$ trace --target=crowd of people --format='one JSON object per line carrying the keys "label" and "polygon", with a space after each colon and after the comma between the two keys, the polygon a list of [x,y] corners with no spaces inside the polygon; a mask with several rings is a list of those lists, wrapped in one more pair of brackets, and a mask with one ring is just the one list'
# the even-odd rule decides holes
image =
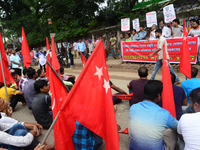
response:
{"label": "crowd of people", "polygon": [[[120,47],[122,41],[151,40],[158,40],[157,50],[156,50],[148,56],[151,57],[158,52],[158,58],[151,78],[148,81],[148,70],[145,66],[138,68],[138,73],[139,79],[130,81],[127,85],[130,94],[133,93],[132,97],[129,101],[130,108],[129,113],[129,135],[130,137],[129,150],[173,150],[177,146],[181,150],[188,150],[199,149],[200,145],[199,137],[200,135],[200,126],[198,121],[200,121],[200,81],[197,77],[198,73],[198,69],[194,67],[191,68],[191,78],[182,82],[181,87],[175,84],[180,84],[180,80],[173,69],[168,62],[171,75],[172,86],[174,95],[174,101],[176,113],[176,119],[166,110],[162,108],[162,96],[163,86],[162,81],[154,80],[157,72],[162,66],[163,54],[163,44],[165,44],[166,55],[168,60],[167,43],[166,38],[182,37],[183,31],[183,27],[179,25],[180,23],[178,19],[173,20],[173,26],[168,23],[166,27],[163,21],[160,22],[160,29],[155,25],[152,26],[152,30],[148,36],[143,25],[140,27],[140,31],[138,34],[135,29],[131,32],[127,32],[126,37],[121,33],[119,42],[112,32],[109,42],[104,35],[103,39],[106,55],[108,58],[108,48],[110,43],[112,55],[114,59],[119,59],[120,55],[116,48]],[[30,54],[32,61],[37,59],[40,69],[36,70],[33,66],[24,69],[23,60],[23,56],[20,50],[16,54],[15,50],[10,51],[6,49],[7,58],[9,63],[9,69],[13,78],[15,83],[10,82],[7,86],[8,100],[10,104],[10,109],[8,106],[4,83],[1,83],[0,94],[0,150],[14,150],[23,148],[29,150],[55,149],[53,145],[45,145],[41,147],[35,137],[39,136],[43,129],[48,129],[53,121],[52,112],[51,93],[49,87],[49,82],[45,75],[46,69],[46,54],[40,49],[36,52],[34,49]],[[82,149],[89,150],[97,150],[103,142],[102,138],[97,135],[85,127],[77,121],[76,124],[76,130],[73,135],[72,139],[76,150]],[[61,47],[61,54],[64,56],[69,55],[70,61],[70,67],[74,68],[74,59],[80,59],[80,52],[88,59],[87,55],[91,55],[96,45],[102,38],[100,35],[97,40],[89,39],[87,44],[80,39],[78,42],[70,43],[68,51]],[[17,102],[21,102],[24,107],[27,106],[34,116],[36,123],[21,122],[12,118],[12,114],[16,109]],[[59,69],[64,84],[71,89],[77,80],[74,75],[66,75],[63,67]],[[191,20],[190,22],[192,27],[188,29],[188,36],[200,36],[200,32],[199,21]],[[115,85],[110,80],[110,87],[118,93],[127,95],[127,93]],[[120,103],[122,100],[113,96],[114,111],[118,110],[116,104]],[[119,124],[117,129],[121,130]]]}

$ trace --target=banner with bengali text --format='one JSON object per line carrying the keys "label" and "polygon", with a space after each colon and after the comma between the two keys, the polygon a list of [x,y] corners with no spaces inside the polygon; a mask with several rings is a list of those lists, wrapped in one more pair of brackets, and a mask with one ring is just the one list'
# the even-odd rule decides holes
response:
{"label": "banner with bengali text", "polygon": [[[153,40],[151,41],[138,41],[122,42],[122,55],[123,61],[141,62],[154,63],[156,62],[158,58],[158,54],[153,55],[151,58],[148,58],[148,55],[152,53],[153,51],[157,50],[157,44],[158,40]],[[171,63],[180,63],[181,50],[183,49],[183,38],[170,38],[172,39],[167,39],[167,45],[168,43],[167,49],[168,47],[169,61]],[[198,47],[198,37],[188,37],[188,40],[190,52],[191,62],[192,64],[196,64]]]}

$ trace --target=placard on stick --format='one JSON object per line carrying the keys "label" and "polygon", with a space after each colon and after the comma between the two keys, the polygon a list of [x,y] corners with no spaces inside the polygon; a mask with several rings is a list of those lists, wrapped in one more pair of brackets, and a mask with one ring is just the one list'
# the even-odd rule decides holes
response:
{"label": "placard on stick", "polygon": [[175,15],[174,5],[172,4],[169,5],[164,7],[163,10],[163,11],[165,22],[166,23],[172,22],[175,18],[176,20],[176,13]]}
{"label": "placard on stick", "polygon": [[140,30],[139,18],[137,18],[132,21],[133,25],[133,29],[135,29],[138,33]]}
{"label": "placard on stick", "polygon": [[121,19],[121,31],[125,32],[130,30],[130,18],[125,18]]}
{"label": "placard on stick", "polygon": [[153,27],[151,26],[155,24],[156,26],[157,24],[157,18],[156,11],[151,11],[153,12],[146,13],[146,17],[147,27]]}

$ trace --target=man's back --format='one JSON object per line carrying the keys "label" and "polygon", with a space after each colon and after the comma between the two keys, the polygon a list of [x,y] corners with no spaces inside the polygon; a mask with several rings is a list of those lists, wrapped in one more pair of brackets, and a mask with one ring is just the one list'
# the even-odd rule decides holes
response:
{"label": "man's back", "polygon": [[189,99],[189,95],[192,90],[200,87],[200,80],[196,78],[190,78],[192,79],[188,79],[182,82],[182,85],[181,85],[185,92],[188,97],[188,101],[190,104]]}
{"label": "man's back", "polygon": [[130,149],[139,150],[148,150],[146,149],[153,150],[160,150],[164,149],[163,134],[166,129],[166,127],[176,130],[177,123],[178,123],[176,119],[172,117],[168,111],[163,109],[156,104],[152,102],[145,100],[137,104],[133,105],[132,105],[129,111],[129,128],[131,140],[130,145]]}
{"label": "man's back", "polygon": [[34,79],[30,79],[25,83],[24,87],[24,91],[23,91],[27,106],[30,108],[32,107],[32,102],[36,95],[37,94],[35,90],[34,85],[35,80]]}
{"label": "man's back", "polygon": [[177,132],[182,135],[185,142],[185,150],[199,150],[200,148],[200,117],[200,112],[198,112],[196,113],[188,114],[184,114],[179,121],[178,126]]}
{"label": "man's back", "polygon": [[32,111],[36,121],[44,127],[47,128],[51,125],[52,121],[53,121],[52,114],[49,113],[49,106],[51,106],[51,97],[45,94],[41,93],[39,95],[38,93],[34,99],[33,98],[32,107]]}
{"label": "man's back", "polygon": [[129,83],[130,87],[133,91],[133,96],[130,102],[130,106],[139,102],[143,101],[144,99],[144,87],[146,83],[148,80],[149,79],[139,79],[137,80],[133,80]]}

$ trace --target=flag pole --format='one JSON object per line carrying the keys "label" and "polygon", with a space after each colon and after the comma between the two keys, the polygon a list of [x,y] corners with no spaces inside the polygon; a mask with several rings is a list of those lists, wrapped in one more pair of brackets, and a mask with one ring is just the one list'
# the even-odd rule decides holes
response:
{"label": "flag pole", "polygon": [[69,90],[67,86],[66,87],[62,80],[59,76],[54,69],[47,60],[46,62],[47,64],[51,69],[57,77],[61,82],[66,89],[66,90],[69,94]]}
{"label": "flag pole", "polygon": [[41,143],[40,147],[44,144],[49,135],[53,128],[55,124],[58,119],[58,114],[59,116],[60,111],[59,111],[56,116],[50,127],[47,132]]}
{"label": "flag pole", "polygon": [[10,102],[9,102],[7,88],[5,78],[3,65],[1,53],[0,51],[0,60],[2,73],[4,84],[6,95],[7,101],[8,107],[9,105],[9,111],[10,109]]}

